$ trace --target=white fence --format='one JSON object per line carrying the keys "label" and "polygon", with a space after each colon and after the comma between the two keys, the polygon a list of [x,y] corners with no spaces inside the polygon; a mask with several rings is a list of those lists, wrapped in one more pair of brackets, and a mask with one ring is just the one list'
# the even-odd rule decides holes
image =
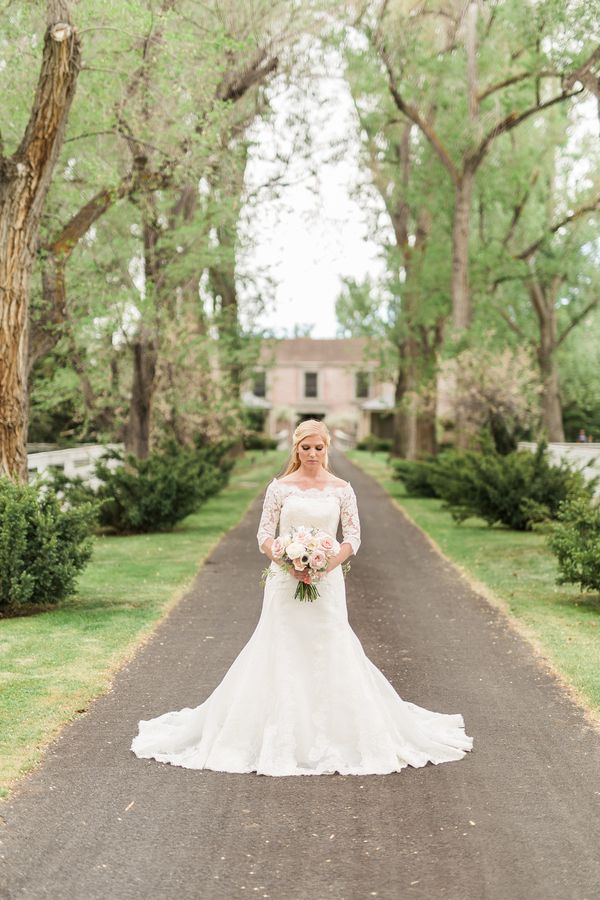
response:
{"label": "white fence", "polygon": [[[30,481],[33,474],[42,475],[53,470],[59,470],[69,477],[79,476],[88,482],[93,488],[97,487],[99,482],[93,476],[95,462],[104,455],[108,449],[122,449],[122,445],[118,444],[91,444],[68,449],[43,451],[28,454],[28,471],[30,475]],[[111,467],[115,465],[117,461],[108,461]]]}
{"label": "white fence", "polygon": [[[565,459],[573,469],[581,470],[588,480],[600,476],[600,443],[548,443],[548,453],[550,458],[554,463]],[[537,443],[519,442],[518,449],[537,450]],[[600,483],[595,493],[600,494]]]}

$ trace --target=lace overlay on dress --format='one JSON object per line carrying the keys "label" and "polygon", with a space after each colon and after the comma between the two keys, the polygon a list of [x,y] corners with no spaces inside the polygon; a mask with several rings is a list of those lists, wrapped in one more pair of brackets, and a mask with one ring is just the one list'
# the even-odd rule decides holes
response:
{"label": "lace overlay on dress", "polygon": [[[257,535],[259,548],[264,554],[263,545],[266,539],[276,537],[283,501],[288,497],[303,497],[310,499],[327,501],[333,499],[337,504],[342,531],[343,541],[351,545],[353,554],[357,554],[360,544],[360,526],[356,496],[350,482],[342,486],[331,486],[323,489],[315,488],[302,489],[290,483],[285,483],[274,479],[267,488]],[[292,524],[312,524],[308,522],[296,522]]]}

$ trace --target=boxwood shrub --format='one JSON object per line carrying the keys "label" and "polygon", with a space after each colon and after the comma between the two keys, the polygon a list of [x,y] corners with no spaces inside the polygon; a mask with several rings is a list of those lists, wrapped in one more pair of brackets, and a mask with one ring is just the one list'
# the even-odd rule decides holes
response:
{"label": "boxwood shrub", "polygon": [[85,566],[93,551],[91,534],[95,519],[95,509],[89,502],[70,508],[64,508],[55,492],[46,487],[16,484],[3,477],[0,481],[0,614],[7,615],[16,613],[31,606],[45,606],[57,603],[74,592],[77,576]]}
{"label": "boxwood shrub", "polygon": [[558,583],[576,583],[584,590],[600,592],[600,505],[594,505],[584,498],[579,498],[562,504],[558,516],[558,521],[554,526],[548,538],[550,548],[557,558],[559,571]]}

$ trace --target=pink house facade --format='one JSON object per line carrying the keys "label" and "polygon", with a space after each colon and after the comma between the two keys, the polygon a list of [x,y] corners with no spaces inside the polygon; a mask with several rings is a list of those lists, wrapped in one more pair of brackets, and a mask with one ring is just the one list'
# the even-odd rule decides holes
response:
{"label": "pink house facade", "polygon": [[371,433],[384,437],[391,435],[391,411],[393,407],[393,385],[380,381],[377,376],[377,364],[368,358],[366,341],[361,338],[329,339],[296,338],[265,342],[260,361],[243,394],[244,403],[262,419],[264,431],[274,437],[289,433],[301,419],[310,418],[324,419],[341,442],[359,440]]}

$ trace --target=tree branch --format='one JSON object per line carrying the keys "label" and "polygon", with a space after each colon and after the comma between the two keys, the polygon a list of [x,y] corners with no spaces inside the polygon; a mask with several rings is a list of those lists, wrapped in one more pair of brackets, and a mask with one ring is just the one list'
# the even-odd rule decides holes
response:
{"label": "tree branch", "polygon": [[396,86],[393,71],[384,47],[379,47],[380,54],[388,75],[388,84],[391,95],[398,110],[417,125],[429,141],[440,160],[449,173],[455,185],[460,183],[461,176],[444,145],[431,124],[424,119],[416,107],[404,100]]}
{"label": "tree branch", "polygon": [[587,213],[597,211],[600,207],[600,196],[589,203],[583,205],[574,212],[565,217],[561,220],[548,228],[548,230],[538,239],[531,244],[523,251],[517,254],[515,258],[522,260],[526,260],[534,254],[549,234],[554,234],[561,228],[574,221]]}
{"label": "tree branch", "polygon": [[514,112],[511,113],[492,128],[481,142],[479,146],[471,158],[475,170],[480,165],[494,139],[500,135],[509,131],[516,127],[533,115],[540,112],[581,93],[584,89],[582,88],[578,90],[570,92],[564,91],[560,94],[543,103],[534,106],[518,114]]}
{"label": "tree branch", "polygon": [[557,341],[557,346],[561,345],[572,330],[596,307],[600,304],[600,297],[597,296],[590,301],[570,322],[562,332]]}
{"label": "tree branch", "polygon": [[531,72],[522,72],[495,84],[490,85],[481,92],[478,97],[480,102],[498,91],[531,77]]}
{"label": "tree branch", "polygon": [[583,79],[590,73],[593,66],[600,61],[600,43],[587,59],[570,74],[563,79],[563,91],[570,91],[576,82],[584,83]]}
{"label": "tree branch", "polygon": [[522,197],[513,209],[513,215],[508,229],[502,242],[502,246],[506,248],[514,234],[517,225],[531,193],[531,190],[534,186],[539,176],[539,169],[535,169],[530,178],[527,189]]}

